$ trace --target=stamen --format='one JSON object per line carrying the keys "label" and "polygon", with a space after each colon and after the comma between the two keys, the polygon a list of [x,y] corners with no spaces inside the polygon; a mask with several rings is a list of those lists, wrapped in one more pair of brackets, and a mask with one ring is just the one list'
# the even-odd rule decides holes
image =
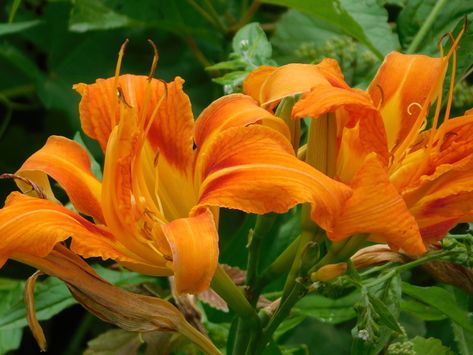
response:
{"label": "stamen", "polygon": [[164,84],[164,92],[162,96],[160,98],[154,109],[145,129],[143,132],[144,137],[146,137],[150,129],[160,107],[163,101],[167,98],[168,94],[168,90],[166,82],[160,79],[157,79]]}
{"label": "stamen", "polygon": [[412,113],[411,109],[413,106],[418,108],[420,108],[418,109],[422,111],[422,105],[420,103],[416,102],[412,102],[407,108],[407,110],[408,114],[412,116],[413,115],[413,111]]}
{"label": "stamen", "polygon": [[378,105],[377,110],[380,110],[381,107],[384,102],[385,97],[383,87],[382,89],[381,85],[377,84],[376,86],[379,90],[381,95],[381,99]]}
{"label": "stamen", "polygon": [[127,102],[122,89],[123,88],[119,87],[117,89],[117,97],[119,98],[120,102],[126,105],[127,107],[132,108],[132,106]]}
{"label": "stamen", "polygon": [[148,42],[151,46],[154,52],[152,64],[150,70],[144,95],[143,106],[139,122],[142,127],[144,127],[146,123],[145,121],[148,108],[149,101],[151,94],[151,87],[157,65],[159,59],[159,55],[158,50],[154,42],[150,39],[147,39]]}
{"label": "stamen", "polygon": [[148,79],[150,82],[152,78],[154,78],[155,71],[157,66],[157,63],[159,59],[159,55],[157,47],[154,42],[150,39],[147,39],[148,43],[150,43],[154,51],[153,61],[152,64],[148,78]]}
{"label": "stamen", "polygon": [[[128,37],[121,46],[119,52],[118,58],[115,70],[114,83],[114,93],[118,92],[118,84],[121,66],[125,50],[129,41]],[[113,130],[113,127],[117,124],[116,119],[116,100],[112,98],[112,114],[111,127]]]}

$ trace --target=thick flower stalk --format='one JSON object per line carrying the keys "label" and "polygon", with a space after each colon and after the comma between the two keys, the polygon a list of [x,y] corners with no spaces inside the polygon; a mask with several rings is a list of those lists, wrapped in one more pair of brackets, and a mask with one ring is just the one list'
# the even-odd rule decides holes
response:
{"label": "thick flower stalk", "polygon": [[[470,134],[472,119],[471,111],[456,119],[448,119],[452,101],[454,76],[451,83],[444,119],[440,119],[443,84],[449,60],[455,61],[455,51],[462,34],[453,42],[450,50],[439,59],[421,55],[407,55],[392,53],[387,56],[367,92],[349,87],[344,81],[340,69],[335,61],[327,59],[316,65],[292,64],[280,67],[261,67],[250,74],[244,85],[245,91],[259,101],[261,106],[271,111],[283,97],[302,94],[301,98],[292,108],[292,119],[308,117],[318,120],[328,117],[335,121],[335,134],[334,177],[352,188],[354,193],[345,203],[340,216],[327,232],[329,238],[336,241],[358,233],[368,233],[372,240],[386,242],[395,249],[400,249],[412,255],[417,255],[426,251],[425,244],[441,239],[456,223],[472,220],[472,197],[471,160],[473,156]],[[430,105],[438,98],[431,129],[425,130]],[[303,150],[308,152],[318,148],[310,140]]]}

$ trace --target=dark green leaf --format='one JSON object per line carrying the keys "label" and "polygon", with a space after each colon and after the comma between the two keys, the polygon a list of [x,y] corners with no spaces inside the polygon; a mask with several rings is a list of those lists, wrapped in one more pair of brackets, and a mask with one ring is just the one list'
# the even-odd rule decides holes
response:
{"label": "dark green leaf", "polygon": [[42,22],[39,20],[31,20],[33,21],[28,21],[12,23],[5,24],[1,23],[0,26],[0,36],[1,36],[18,32],[31,28],[40,24]]}
{"label": "dark green leaf", "polygon": [[295,315],[297,316],[290,317],[284,320],[277,329],[274,334],[274,338],[276,341],[285,334],[299,325],[305,320],[306,316],[304,315]]}
{"label": "dark green leaf", "polygon": [[468,316],[467,311],[458,306],[458,305],[450,292],[440,287],[435,286],[429,287],[424,287],[414,286],[403,281],[402,288],[403,292],[419,301],[431,306],[435,308],[446,315],[469,332],[473,334],[473,322]]}
{"label": "dark green leaf", "polygon": [[102,0],[74,0],[74,4],[69,21],[69,30],[77,32],[84,32],[92,30],[102,30],[123,27],[129,25],[131,21],[127,16],[117,13],[106,6]]}

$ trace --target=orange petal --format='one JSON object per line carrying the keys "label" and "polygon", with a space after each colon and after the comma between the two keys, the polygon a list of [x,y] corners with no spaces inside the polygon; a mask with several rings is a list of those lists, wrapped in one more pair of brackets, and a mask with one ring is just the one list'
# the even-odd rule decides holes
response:
{"label": "orange petal", "polygon": [[270,212],[283,213],[298,203],[309,202],[314,204],[312,214],[314,219],[324,228],[328,227],[340,212],[344,202],[351,194],[350,189],[343,185],[331,179],[294,157],[291,145],[284,137],[277,132],[264,126],[234,127],[222,132],[205,153],[198,157],[200,170],[195,172],[203,177],[203,183],[200,190],[199,205],[233,208],[248,212],[262,214]]}
{"label": "orange petal", "polygon": [[[148,80],[147,76],[123,75],[118,78],[118,87],[123,100],[129,107],[134,109],[142,127],[146,127],[150,119],[154,119],[149,134],[150,141],[154,148],[159,147],[165,157],[174,164],[181,166],[182,170],[188,169],[192,160],[192,142],[193,118],[188,97],[182,91],[183,80],[178,77],[165,88],[165,84],[157,79]],[[82,83],[74,85],[74,89],[78,91],[82,97],[79,107],[82,127],[85,133],[98,141],[104,151],[110,134],[113,128],[120,121],[120,100],[115,91],[115,78],[99,79],[93,84],[87,85]],[[159,103],[166,92],[166,97],[159,107]]]}
{"label": "orange petal", "polygon": [[305,64],[290,64],[280,67],[270,74],[261,86],[260,93],[260,103],[263,107],[277,102],[285,97],[303,93],[310,91],[314,86],[319,85],[328,87],[332,86],[330,82],[324,75],[324,73],[317,65]]}
{"label": "orange petal", "polygon": [[27,196],[17,192],[12,192],[7,199],[4,208],[0,209],[0,233],[2,237],[2,242],[0,246],[0,267],[9,258],[19,254],[26,254],[41,257],[46,256],[54,247],[58,243],[67,239],[72,236],[74,245],[78,251],[87,250],[85,257],[91,256],[116,259],[130,259],[115,249],[113,236],[70,210],[50,201]]}
{"label": "orange petal", "polygon": [[218,234],[213,216],[209,209],[203,209],[196,212],[194,216],[175,220],[168,224],[162,226],[163,231],[171,247],[173,260],[174,272],[176,280],[176,289],[178,293],[199,293],[209,288],[218,262]]}
{"label": "orange petal", "polygon": [[272,74],[278,67],[266,66],[265,65],[259,67],[251,72],[245,79],[243,83],[243,93],[252,97],[256,100],[261,104],[260,97],[261,92],[261,88],[263,84],[270,74]]}
{"label": "orange petal", "polygon": [[[43,174],[47,174],[56,180],[66,192],[75,208],[79,211],[94,218],[100,222],[104,222],[101,206],[101,184],[93,174],[91,170],[91,163],[89,155],[80,144],[66,138],[58,136],[51,136],[43,147],[26,160],[26,161],[16,173],[37,183],[47,191],[50,190],[48,179]],[[31,189],[20,182],[19,186],[24,191]]]}
{"label": "orange petal", "polygon": [[417,224],[414,218],[409,212],[402,198],[390,182],[385,169],[374,153],[371,153],[354,178],[351,185],[354,191],[352,197],[348,200],[342,213],[329,233],[329,239],[340,240],[354,234],[363,233],[370,233],[377,234],[384,238],[389,245],[395,249],[402,249],[407,253],[413,255],[420,255],[426,250],[421,238]]}
{"label": "orange petal", "polygon": [[[177,77],[174,81],[168,84],[165,98],[157,112],[148,136],[150,142],[155,151],[159,148],[160,159],[164,158],[173,166],[184,175],[190,174],[194,158],[193,143],[194,119],[189,98],[184,92],[182,88],[184,81],[181,77]],[[157,99],[161,93],[154,93]]]}
{"label": "orange petal", "polygon": [[442,82],[444,70],[441,59],[428,57],[423,55],[406,55],[394,52],[386,57],[375,78],[370,85],[369,92],[376,106],[380,106],[380,111],[383,118],[387,133],[389,150],[398,145],[404,140],[412,129],[419,130],[421,126],[423,118],[418,116],[421,112],[419,105],[430,105],[436,91]]}
{"label": "orange petal", "polygon": [[256,102],[249,96],[238,94],[233,94],[221,98],[213,102],[204,110],[196,121],[195,132],[195,141],[198,148],[201,148],[205,141],[210,139],[211,136],[215,137],[219,132],[232,127],[244,126],[258,122],[264,122],[265,120],[281,122],[280,132],[286,136],[290,136],[287,127],[281,119],[277,118],[265,110],[258,106]]}

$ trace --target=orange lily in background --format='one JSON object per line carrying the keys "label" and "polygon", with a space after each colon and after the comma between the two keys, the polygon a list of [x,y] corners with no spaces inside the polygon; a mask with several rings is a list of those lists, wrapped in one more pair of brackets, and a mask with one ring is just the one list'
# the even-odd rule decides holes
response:
{"label": "orange lily in background", "polygon": [[[0,262],[26,254],[42,257],[48,255],[57,243],[72,236],[71,250],[84,257],[110,258],[131,269],[146,274],[161,276],[175,275],[177,292],[199,292],[208,288],[218,262],[217,210],[211,206],[233,208],[253,213],[284,212],[298,203],[313,202],[312,216],[321,226],[328,226],[351,194],[350,189],[297,160],[287,139],[285,126],[248,96],[232,95],[217,100],[204,110],[195,125],[189,99],[182,89],[183,80],[179,77],[167,84],[151,77],[131,75],[118,76],[119,64],[116,76],[88,85],[79,83],[73,87],[83,96],[80,105],[81,122],[85,133],[99,142],[105,153],[103,180],[99,181],[92,173],[88,154],[81,145],[64,137],[52,136],[43,147],[26,161],[16,174],[36,183],[49,199],[42,199],[25,183],[18,181],[19,186],[26,194],[12,193],[0,213],[0,234],[4,236],[0,248]],[[82,214],[93,218],[94,223],[57,203],[50,188],[47,175],[55,179],[65,191],[74,207]],[[274,127],[270,128],[257,123],[263,122]]]}
{"label": "orange lily in background", "polygon": [[[339,240],[355,233],[370,233],[372,239],[386,242],[396,249],[402,249],[413,256],[426,251],[424,244],[440,239],[458,222],[472,220],[473,196],[472,170],[473,147],[469,132],[472,128],[472,112],[454,120],[448,119],[453,93],[453,77],[444,122],[438,128],[443,82],[449,59],[453,56],[455,63],[455,49],[462,34],[460,34],[447,55],[437,58],[418,55],[388,54],[367,92],[347,87],[336,61],[326,60],[317,65],[292,64],[278,68],[265,67],[258,69],[249,76],[244,84],[245,90],[258,100],[262,106],[271,109],[283,97],[296,94],[304,94],[291,111],[293,118],[311,117],[315,119],[331,111],[337,124],[336,141],[337,149],[335,178],[352,187],[355,193],[348,201],[337,224],[327,231],[330,239]],[[423,131],[427,122],[428,108],[438,96],[432,129]]]}

